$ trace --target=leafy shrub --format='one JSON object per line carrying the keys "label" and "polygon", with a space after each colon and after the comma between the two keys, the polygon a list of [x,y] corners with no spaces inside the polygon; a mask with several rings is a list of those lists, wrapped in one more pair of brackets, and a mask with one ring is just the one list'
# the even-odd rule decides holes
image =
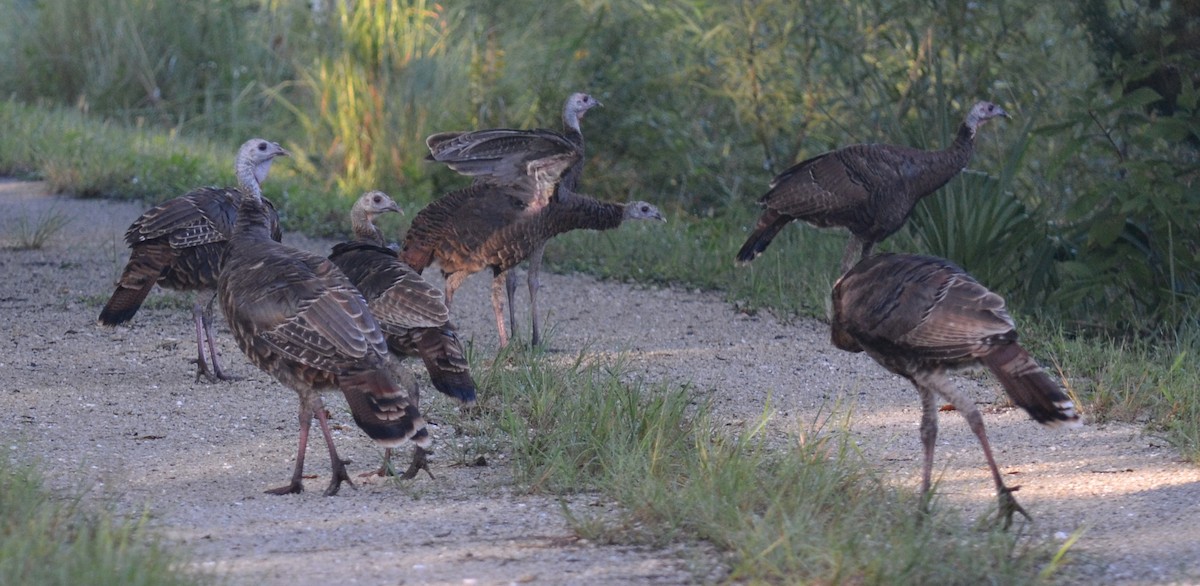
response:
{"label": "leafy shrub", "polygon": [[1099,320],[1126,328],[1143,329],[1146,323],[1174,323],[1193,312],[1200,286],[1200,155],[1192,143],[1200,140],[1200,106],[1196,89],[1185,76],[1173,115],[1156,115],[1151,108],[1162,96],[1146,87],[1126,92],[1126,87],[1153,69],[1130,64],[1123,79],[1106,87],[1100,85],[1092,98],[1076,98],[1074,113],[1062,122],[1041,127],[1037,132],[1064,141],[1057,163],[1061,177],[1079,188],[1065,204],[1062,231],[1069,245],[1069,255],[1062,264],[1063,286],[1054,298],[1068,314],[1082,320]]}

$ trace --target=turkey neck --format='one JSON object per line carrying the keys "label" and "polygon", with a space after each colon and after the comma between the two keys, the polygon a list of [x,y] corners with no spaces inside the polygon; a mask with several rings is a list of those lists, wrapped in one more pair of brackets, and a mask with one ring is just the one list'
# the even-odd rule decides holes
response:
{"label": "turkey neck", "polygon": [[575,161],[563,174],[559,181],[556,191],[560,197],[569,197],[577,187],[582,172],[585,147],[584,138],[581,130],[579,114],[570,108],[565,108],[563,114],[563,134],[574,146],[579,155],[579,160]]}
{"label": "turkey neck", "polygon": [[268,160],[256,166],[252,161],[242,158],[237,161],[235,167],[235,172],[240,190],[240,195],[252,195],[258,197],[262,197],[261,185],[261,181],[265,180],[272,161]]}
{"label": "turkey neck", "polygon": [[352,229],[356,240],[382,246],[386,243],[382,234],[374,224],[372,215],[366,210],[355,206],[352,210],[351,214],[352,224]]}
{"label": "turkey neck", "polygon": [[973,155],[975,131],[965,122],[960,125],[954,142],[945,150],[928,152],[928,158],[923,165],[919,162],[914,161],[914,180],[910,192],[917,198],[923,197],[936,191],[966,168]]}
{"label": "turkey neck", "polygon": [[603,202],[582,194],[572,193],[570,199],[562,205],[553,205],[546,208],[551,211],[546,218],[547,223],[559,233],[576,229],[608,230],[618,227],[623,222],[626,204]]}
{"label": "turkey neck", "polygon": [[256,165],[250,160],[239,159],[234,167],[239,185],[237,192],[240,199],[237,218],[233,235],[242,239],[272,241],[268,208],[262,198],[261,181],[266,178],[271,162],[271,158]]}
{"label": "turkey neck", "polygon": [[247,194],[243,192],[238,209],[238,213],[233,234],[230,240],[231,244],[237,241],[269,242],[275,243],[271,233],[268,209],[261,197],[256,194]]}
{"label": "turkey neck", "polygon": [[582,152],[584,145],[584,141],[580,125],[580,118],[577,111],[573,108],[569,106],[564,108],[562,118],[564,132],[563,133],[566,138],[576,146],[578,150]]}

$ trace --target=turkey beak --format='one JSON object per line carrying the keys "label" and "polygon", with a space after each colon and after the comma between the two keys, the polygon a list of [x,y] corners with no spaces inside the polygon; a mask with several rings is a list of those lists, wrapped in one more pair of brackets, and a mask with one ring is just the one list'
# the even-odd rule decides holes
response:
{"label": "turkey beak", "polygon": [[656,219],[660,221],[665,223],[666,221],[665,217],[660,213],[662,212],[656,212],[654,216],[654,219]]}
{"label": "turkey beak", "polygon": [[403,211],[397,203],[393,202],[387,206],[383,211],[392,211],[397,213],[402,216],[405,215]]}
{"label": "turkey beak", "polygon": [[1007,119],[1011,120],[1012,116],[1005,110],[1004,109],[1000,109],[1000,115]]}

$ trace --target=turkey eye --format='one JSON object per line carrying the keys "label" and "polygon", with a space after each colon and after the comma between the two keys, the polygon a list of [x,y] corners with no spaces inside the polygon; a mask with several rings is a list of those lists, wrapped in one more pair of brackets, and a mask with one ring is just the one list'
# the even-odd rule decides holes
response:
{"label": "turkey eye", "polygon": [[267,150],[267,144],[265,143],[259,143],[258,148],[258,150],[263,151]]}
{"label": "turkey eye", "polygon": [[374,196],[374,201],[376,204],[381,203],[382,199],[378,196]]}

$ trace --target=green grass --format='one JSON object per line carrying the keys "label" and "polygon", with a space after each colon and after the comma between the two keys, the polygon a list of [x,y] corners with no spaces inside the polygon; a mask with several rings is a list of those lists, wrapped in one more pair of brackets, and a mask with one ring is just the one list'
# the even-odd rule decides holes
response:
{"label": "green grass", "polygon": [[225,155],[223,165],[215,148],[203,141],[188,141],[171,134],[91,119],[78,112],[66,109],[32,107],[5,100],[0,103],[0,122],[9,134],[0,146],[0,172],[42,179],[55,192],[69,192],[84,197],[104,197],[118,199],[142,199],[157,203],[193,188],[226,177],[232,182],[232,155]]}
{"label": "green grass", "polygon": [[641,543],[659,546],[680,540],[704,540],[726,553],[732,580],[753,583],[966,583],[1025,584],[1037,581],[1038,573],[1053,574],[1056,566],[1051,545],[1021,534],[1000,532],[986,520],[968,520],[950,508],[940,508],[920,523],[915,492],[889,487],[856,450],[848,432],[849,417],[835,414],[805,426],[799,436],[769,438],[764,430],[771,413],[738,432],[714,428],[706,395],[687,385],[643,383],[618,358],[610,362],[584,352],[554,359],[524,350],[504,350],[490,369],[481,369],[481,384],[496,392],[483,398],[484,419],[497,419],[510,442],[518,480],[529,491],[555,494],[598,493],[620,505],[619,512],[567,513],[577,534],[599,543]]}
{"label": "green grass", "polygon": [[125,519],[83,502],[83,494],[56,496],[46,489],[40,476],[32,467],[14,463],[6,455],[0,457],[0,584],[74,585],[81,584],[135,586],[159,586],[207,584],[216,582],[182,569],[185,561],[181,556],[158,545],[154,536],[145,526],[146,518]]}
{"label": "green grass", "polygon": [[1190,325],[1181,326],[1181,333],[1173,337],[1119,339],[1097,335],[1074,336],[1036,322],[1023,333],[1023,339],[1033,353],[1060,370],[1069,393],[1083,401],[1087,422],[1121,421],[1142,423],[1152,432],[1165,438],[1193,463],[1200,464],[1200,373],[1194,367],[1200,343],[1200,329],[1193,318]]}

